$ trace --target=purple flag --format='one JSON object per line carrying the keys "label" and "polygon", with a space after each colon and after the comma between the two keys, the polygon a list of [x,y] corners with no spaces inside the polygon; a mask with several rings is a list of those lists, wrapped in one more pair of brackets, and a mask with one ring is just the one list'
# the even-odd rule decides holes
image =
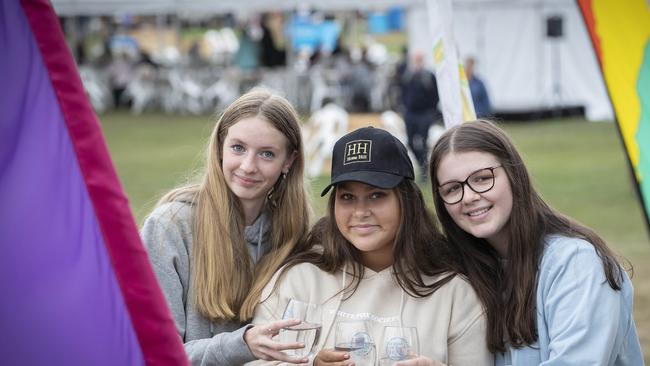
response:
{"label": "purple flag", "polygon": [[2,251],[0,270],[0,365],[177,365],[188,364],[183,347],[143,248],[125,196],[119,184],[96,118],[90,106],[53,9],[47,0],[3,0],[0,4],[0,185],[0,240]]}

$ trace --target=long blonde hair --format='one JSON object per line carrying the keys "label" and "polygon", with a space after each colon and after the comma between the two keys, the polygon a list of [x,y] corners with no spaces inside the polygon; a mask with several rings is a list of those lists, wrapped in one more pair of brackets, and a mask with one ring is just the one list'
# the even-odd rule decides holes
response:
{"label": "long blonde hair", "polygon": [[[193,242],[191,284],[197,310],[203,315],[213,320],[233,320],[246,321],[252,317],[262,291],[272,276],[296,246],[307,234],[311,212],[304,183],[304,155],[298,116],[294,109],[287,100],[262,89],[254,89],[240,97],[223,112],[212,133],[207,151],[206,171],[200,183],[175,189],[163,197],[159,203],[180,200],[190,201],[194,206]],[[238,199],[227,186],[222,167],[223,144],[229,128],[241,120],[249,117],[261,117],[270,123],[288,139],[288,153],[295,151],[297,155],[288,174],[280,177],[268,195],[265,206],[271,217],[270,251],[254,265],[243,236],[245,223],[243,210]]]}

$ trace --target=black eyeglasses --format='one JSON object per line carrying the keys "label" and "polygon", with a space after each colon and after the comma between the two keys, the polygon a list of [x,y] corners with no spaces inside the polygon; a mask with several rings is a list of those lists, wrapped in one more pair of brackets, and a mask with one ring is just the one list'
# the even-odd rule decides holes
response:
{"label": "black eyeglasses", "polygon": [[494,187],[495,180],[494,173],[494,169],[502,167],[500,164],[499,166],[484,168],[471,173],[463,182],[457,181],[448,182],[442,185],[438,186],[437,191],[443,201],[448,204],[455,204],[461,201],[464,196],[464,192],[463,185],[467,185],[471,190],[477,193],[484,193],[490,190]]}

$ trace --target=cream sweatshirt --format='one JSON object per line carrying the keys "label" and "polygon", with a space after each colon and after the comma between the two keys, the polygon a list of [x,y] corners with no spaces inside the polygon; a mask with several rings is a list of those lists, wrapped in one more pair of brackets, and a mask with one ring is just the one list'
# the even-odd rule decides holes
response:
{"label": "cream sweatshirt", "polygon": [[[481,305],[472,287],[464,278],[458,275],[427,298],[416,298],[403,291],[394,279],[391,267],[377,273],[365,267],[364,276],[356,292],[346,300],[340,290],[351,281],[351,274],[340,270],[330,275],[308,262],[291,267],[280,279],[278,272],[264,290],[261,301],[255,310],[254,324],[262,324],[281,319],[284,308],[291,298],[311,303],[322,304],[323,319],[321,337],[314,354],[322,348],[334,348],[335,324],[337,320],[363,319],[367,321],[372,338],[377,346],[378,358],[382,352],[381,337],[384,326],[416,326],[419,336],[420,354],[453,366],[494,365],[493,355],[487,350],[485,316]],[[427,283],[433,283],[437,278],[424,277]],[[273,290],[279,278],[278,287]],[[263,364],[262,360],[254,364]]]}

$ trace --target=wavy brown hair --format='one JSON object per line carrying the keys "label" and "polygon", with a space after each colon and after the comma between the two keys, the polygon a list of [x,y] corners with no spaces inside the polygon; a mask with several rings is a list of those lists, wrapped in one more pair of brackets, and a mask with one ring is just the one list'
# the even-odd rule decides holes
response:
{"label": "wavy brown hair", "polygon": [[[412,180],[404,179],[395,189],[401,209],[400,222],[396,236],[393,242],[394,276],[400,287],[413,297],[425,297],[430,295],[453,278],[457,270],[450,258],[446,241],[436,226],[430,213],[427,209],[420,189]],[[294,255],[288,259],[283,271],[301,263],[312,263],[327,273],[334,273],[347,265],[352,268],[352,280],[343,291],[347,299],[355,292],[363,277],[365,268],[362,264],[360,251],[342,235],[336,224],[334,210],[337,189],[335,187],[330,194],[328,202],[328,215],[320,219],[312,228],[306,241],[296,248]],[[442,277],[433,283],[426,283],[422,275],[433,276],[442,275]]]}
{"label": "wavy brown hair", "polygon": [[[451,248],[482,302],[487,314],[488,346],[492,352],[505,351],[507,343],[515,347],[520,347],[534,343],[538,338],[536,322],[536,298],[538,265],[543,254],[545,237],[550,234],[559,234],[582,239],[592,244],[601,259],[609,287],[620,291],[624,274],[614,254],[607,246],[604,240],[589,228],[559,213],[545,203],[533,186],[524,162],[508,135],[489,120],[477,120],[452,127],[440,137],[433,149],[430,160],[430,174],[434,201],[439,220],[451,244]],[[479,152],[488,153],[496,157],[505,170],[512,189],[513,203],[507,230],[509,242],[507,265],[502,266],[496,252],[485,239],[477,238],[466,232],[456,224],[447,211],[446,206],[438,194],[437,170],[441,160],[451,152]]]}
{"label": "wavy brown hair", "polygon": [[[309,219],[311,213],[303,178],[304,164],[304,152],[298,115],[287,100],[262,89],[254,89],[236,100],[221,115],[212,133],[206,155],[206,171],[200,183],[175,189],[162,198],[160,203],[178,200],[189,201],[194,205],[192,286],[196,307],[201,314],[213,320],[234,320],[245,321],[252,318],[255,307],[259,301],[263,288],[298,243],[307,235]],[[271,249],[254,266],[244,239],[245,220],[243,210],[238,199],[228,187],[222,169],[223,144],[230,127],[243,119],[257,116],[269,122],[286,137],[288,154],[296,152],[296,157],[286,177],[280,177],[269,194],[263,209],[271,213]]]}

